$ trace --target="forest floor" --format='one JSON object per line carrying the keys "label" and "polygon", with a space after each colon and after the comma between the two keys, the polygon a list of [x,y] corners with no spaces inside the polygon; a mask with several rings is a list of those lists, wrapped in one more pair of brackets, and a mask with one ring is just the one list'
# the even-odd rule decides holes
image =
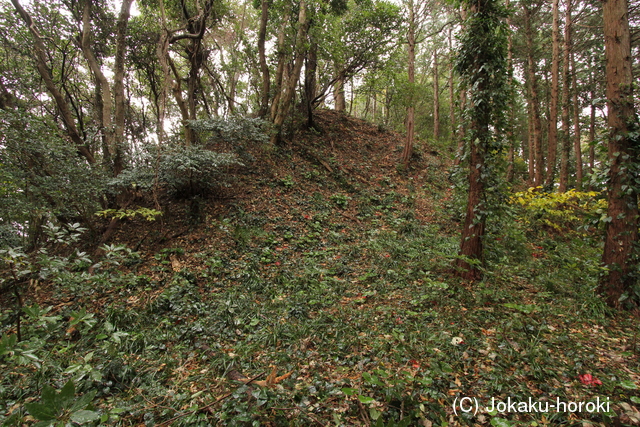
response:
{"label": "forest floor", "polygon": [[[21,323],[26,343],[11,350],[0,342],[0,421],[8,425],[31,425],[35,415],[25,403],[53,401],[41,389],[48,384],[58,391],[71,378],[79,395],[90,395],[100,419],[85,422],[102,425],[339,426],[577,425],[584,426],[640,425],[640,366],[637,318],[628,312],[614,313],[595,294],[601,249],[599,234],[536,228],[512,218],[487,246],[485,279],[478,283],[461,282],[450,273],[459,245],[460,219],[455,206],[463,202],[452,188],[449,173],[452,154],[419,143],[408,171],[398,167],[403,137],[362,121],[323,111],[318,113],[319,132],[296,132],[286,147],[254,147],[255,163],[235,173],[231,186],[199,204],[161,199],[164,215],[154,222],[125,219],[109,244],[126,244],[130,251],[113,247],[92,275],[81,270],[53,283],[33,284],[25,295],[25,305],[33,307]],[[53,419],[83,421],[73,407],[59,403]],[[3,333],[15,331],[8,314],[2,317]],[[141,206],[154,207],[142,197]]]}

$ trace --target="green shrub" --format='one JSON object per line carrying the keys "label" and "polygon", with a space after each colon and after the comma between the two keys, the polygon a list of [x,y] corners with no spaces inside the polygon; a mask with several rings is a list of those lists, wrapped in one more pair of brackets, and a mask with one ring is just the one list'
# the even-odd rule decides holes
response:
{"label": "green shrub", "polygon": [[54,124],[17,110],[0,110],[0,135],[2,135],[2,150],[0,150],[0,228],[0,247],[15,246],[18,240],[23,240],[18,244],[29,247],[37,246],[43,236],[42,228],[47,222],[55,220],[60,223],[81,222],[90,218],[99,206],[99,197],[104,191],[106,183],[106,176],[100,167],[94,167],[78,156],[75,148],[62,137]]}
{"label": "green shrub", "polygon": [[160,165],[160,178],[172,194],[180,198],[188,198],[207,195],[211,190],[220,186],[222,182],[225,169],[231,166],[241,166],[242,164],[236,155],[228,153],[217,153],[198,147],[181,147],[163,155]]}
{"label": "green shrub", "polygon": [[245,162],[250,162],[255,159],[247,152],[247,148],[252,144],[261,143],[266,143],[269,141],[267,129],[268,123],[261,119],[236,116],[229,118],[213,118],[190,121],[189,126],[202,137],[205,143],[225,143],[231,145],[236,154]]}

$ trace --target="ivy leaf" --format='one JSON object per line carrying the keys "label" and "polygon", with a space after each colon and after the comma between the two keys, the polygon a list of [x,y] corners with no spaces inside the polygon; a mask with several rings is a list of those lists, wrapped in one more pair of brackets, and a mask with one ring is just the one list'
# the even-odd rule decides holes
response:
{"label": "ivy leaf", "polygon": [[635,390],[639,388],[637,386],[633,381],[629,380],[624,380],[626,381],[621,381],[620,386],[625,389],[630,390]]}
{"label": "ivy leaf", "polygon": [[365,404],[369,404],[375,402],[375,399],[368,396],[358,395],[358,399],[359,399],[361,403]]}

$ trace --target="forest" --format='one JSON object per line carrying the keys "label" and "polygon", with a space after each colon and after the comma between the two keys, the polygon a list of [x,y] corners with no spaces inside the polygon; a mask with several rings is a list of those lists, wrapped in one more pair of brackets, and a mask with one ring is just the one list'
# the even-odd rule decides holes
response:
{"label": "forest", "polygon": [[638,231],[640,179],[640,89],[640,2],[621,0],[0,0],[0,426],[8,426],[629,426],[640,425],[640,237]]}

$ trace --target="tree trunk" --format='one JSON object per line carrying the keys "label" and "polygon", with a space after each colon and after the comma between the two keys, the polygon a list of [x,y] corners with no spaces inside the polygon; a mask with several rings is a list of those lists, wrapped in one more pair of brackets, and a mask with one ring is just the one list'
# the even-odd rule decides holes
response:
{"label": "tree trunk", "polygon": [[528,139],[528,184],[531,188],[535,186],[535,149],[534,126],[534,116],[532,103],[530,98],[527,103],[528,107],[528,133],[527,131]]}
{"label": "tree trunk", "polygon": [[[465,136],[464,138],[465,131],[462,125],[458,127],[456,136],[457,142],[456,157],[454,161],[454,165],[457,166],[461,163],[462,157],[464,156],[465,146]],[[465,111],[467,102],[467,91],[464,87],[460,93],[460,106],[459,111],[464,112]]]}
{"label": "tree trunk", "polygon": [[[453,60],[451,59],[449,62],[449,76],[448,80],[449,88],[449,99],[450,103],[449,107],[450,129],[450,138],[453,140],[456,133],[455,101],[454,74]],[[453,51],[452,40],[452,30],[450,26],[448,40],[450,53],[454,52]]]}
{"label": "tree trunk", "polygon": [[305,61],[305,71],[304,94],[304,101],[307,117],[307,127],[311,129],[315,129],[315,125],[313,115],[314,107],[315,109],[314,101],[316,97],[316,89],[317,59],[318,45],[315,40],[310,43],[308,55]]}
{"label": "tree trunk", "polygon": [[563,59],[563,79],[562,102],[562,116],[561,165],[559,192],[563,193],[568,190],[569,178],[569,160],[571,148],[570,127],[570,93],[571,89],[570,66],[570,59],[571,41],[570,37],[571,25],[571,18],[570,14],[571,6],[571,0],[567,0],[568,5],[565,16],[565,25],[564,34],[565,38]]}
{"label": "tree trunk", "polygon": [[102,71],[102,68],[92,50],[90,36],[92,32],[90,23],[91,9],[91,0],[84,2],[82,21],[81,46],[82,52],[96,81],[94,105],[98,114],[98,122],[102,135],[105,167],[111,171],[117,177],[124,168],[123,148],[124,142],[126,102],[124,91],[124,68],[126,45],[127,26],[129,19],[129,11],[131,7],[131,0],[123,1],[121,10],[116,26],[116,39],[115,62],[112,91],[111,84]]}
{"label": "tree trunk", "polygon": [[293,98],[305,57],[308,31],[310,22],[307,18],[306,1],[301,0],[299,7],[298,30],[296,38],[295,58],[293,67],[288,77],[288,81],[282,85],[282,92],[273,122],[274,126],[274,132],[271,137],[271,141],[274,145],[280,143],[282,139],[282,127]]}
{"label": "tree trunk", "polygon": [[101,101],[101,105],[96,104],[96,108],[100,113],[100,127],[102,134],[103,145],[106,149],[104,156],[107,163],[114,165],[117,149],[114,130],[112,124],[113,103],[111,89],[108,80],[102,71],[101,67],[96,58],[91,47],[90,39],[92,32],[90,24],[91,6],[91,0],[84,0],[82,20],[81,49],[90,69],[94,76],[96,81],[96,99]]}
{"label": "tree trunk", "polygon": [[551,93],[549,115],[548,150],[546,186],[552,189],[555,181],[557,146],[558,139],[557,132],[558,110],[559,86],[559,73],[560,51],[559,18],[559,0],[553,0],[552,13],[552,48],[551,87]]}
{"label": "tree trunk", "polygon": [[402,160],[406,169],[409,164],[413,149],[415,126],[414,85],[415,81],[415,54],[416,40],[415,36],[416,28],[416,23],[414,7],[414,2],[411,0],[409,2],[409,25],[407,37],[408,45],[408,81],[410,89],[409,100],[409,104],[407,108],[406,131],[406,137],[405,146],[402,155]]}
{"label": "tree trunk", "polygon": [[528,5],[524,3],[525,32],[527,51],[527,61],[528,67],[527,71],[528,77],[529,91],[532,123],[533,147],[532,153],[536,163],[533,164],[533,186],[543,185],[544,164],[543,147],[541,135],[542,124],[541,124],[536,65],[534,57],[533,34],[533,29],[531,23],[531,12]]}
{"label": "tree trunk", "polygon": [[580,107],[578,97],[577,74],[575,63],[575,57],[572,51],[571,56],[572,78],[573,93],[572,91],[573,116],[574,134],[574,148],[576,167],[576,184],[575,186],[578,191],[582,191],[583,171],[583,163],[581,145],[580,113]]}
{"label": "tree trunk", "polygon": [[123,150],[124,140],[126,101],[124,90],[124,78],[125,74],[124,70],[125,58],[127,29],[131,5],[133,0],[123,0],[117,25],[114,81],[113,85],[114,99],[114,133],[116,150],[114,160],[114,175],[117,176],[124,168]]}
{"label": "tree trunk", "polygon": [[635,282],[632,274],[636,267],[634,248],[638,235],[638,200],[634,173],[632,167],[637,161],[637,135],[633,141],[629,133],[638,130],[634,107],[630,33],[628,17],[628,5],[626,0],[606,0],[603,7],[607,87],[607,101],[609,133],[608,153],[610,168],[608,192],[608,216],[610,220],[605,227],[605,243],[602,260],[608,271],[599,284],[599,290],[605,297],[608,304],[613,307],[619,307],[622,295],[630,290]]}
{"label": "tree trunk", "polygon": [[[590,75],[591,80],[590,83],[591,88],[590,91],[590,112],[589,135],[589,173],[592,174],[594,170],[595,166],[595,145],[596,133],[595,129],[596,121],[596,108],[595,103],[596,99],[595,92],[595,72],[592,67],[592,71]],[[589,187],[590,191],[592,187],[590,182]]]}
{"label": "tree trunk", "polygon": [[284,72],[286,64],[286,52],[284,44],[285,33],[288,22],[290,18],[290,14],[285,14],[282,25],[278,34],[278,45],[277,51],[278,63],[274,80],[275,85],[274,98],[271,105],[271,120],[274,121],[278,108],[282,91],[282,87],[284,78]]}
{"label": "tree trunk", "polygon": [[503,78],[506,70],[506,63],[501,63],[506,52],[506,44],[502,47],[500,38],[496,36],[500,19],[496,0],[474,0],[468,2],[471,12],[470,22],[464,31],[473,33],[474,37],[463,38],[461,50],[462,63],[458,62],[458,67],[469,90],[469,126],[467,138],[470,152],[469,163],[469,189],[466,216],[461,238],[460,255],[456,262],[456,270],[459,277],[468,280],[481,279],[483,258],[483,242],[487,217],[486,184],[491,179],[492,169],[488,159],[500,156],[500,149],[491,146],[501,123],[496,123],[493,119],[502,116],[500,110],[506,108],[497,98],[497,94],[505,90]]}
{"label": "tree trunk", "polygon": [[[346,103],[344,87],[345,81],[345,77],[340,71],[336,71],[339,73],[336,79],[334,86],[334,101],[335,105],[334,107],[335,111],[340,112],[344,112],[346,109]],[[343,67],[337,66],[336,70]]]}
{"label": "tree trunk", "polygon": [[[203,10],[199,10],[197,16],[191,16],[182,0],[182,8],[183,18],[186,23],[186,32],[181,34],[174,34],[168,42],[172,44],[185,39],[189,41],[185,49],[185,52],[190,65],[187,80],[187,98],[185,102],[182,98],[180,78],[175,66],[171,66],[176,79],[176,83],[174,87],[174,95],[178,103],[184,102],[186,105],[180,107],[181,113],[183,117],[183,124],[185,131],[185,144],[188,146],[197,142],[196,132],[190,131],[188,121],[197,119],[197,97],[198,91],[201,87],[199,75],[207,54],[203,47],[202,43],[206,30],[206,26],[207,20],[213,11],[213,0],[207,0]],[[186,106],[186,110],[187,122],[185,119],[184,106]],[[168,62],[172,63],[169,57]]]}
{"label": "tree trunk", "polygon": [[[515,142],[514,138],[515,116],[514,96],[515,92],[513,86],[513,46],[512,37],[510,29],[511,25],[511,21],[510,16],[506,19],[508,31],[507,38],[507,87],[509,91],[508,108],[508,120],[506,134],[506,138],[508,145],[507,168],[506,178],[508,183],[513,183],[514,179]],[[510,5],[510,1],[506,0],[505,5],[508,9]]]}
{"label": "tree trunk", "polygon": [[166,58],[174,76],[175,80],[172,90],[177,104],[181,114],[185,136],[185,145],[190,146],[194,142],[195,138],[193,131],[188,125],[190,118],[187,104],[182,95],[181,80],[182,80],[169,54]]}
{"label": "tree trunk", "polygon": [[268,16],[269,0],[261,0],[261,14],[259,31],[258,36],[258,50],[260,67],[262,76],[261,97],[261,101],[258,116],[262,118],[265,118],[268,112],[269,107],[270,89],[270,76],[269,67],[267,63],[265,46],[267,25],[268,21]]}
{"label": "tree trunk", "polygon": [[434,63],[433,74],[434,83],[433,81],[434,95],[434,126],[433,137],[436,142],[440,139],[440,115],[439,102],[440,104],[439,95],[438,67],[438,53],[436,49],[434,52]]}

